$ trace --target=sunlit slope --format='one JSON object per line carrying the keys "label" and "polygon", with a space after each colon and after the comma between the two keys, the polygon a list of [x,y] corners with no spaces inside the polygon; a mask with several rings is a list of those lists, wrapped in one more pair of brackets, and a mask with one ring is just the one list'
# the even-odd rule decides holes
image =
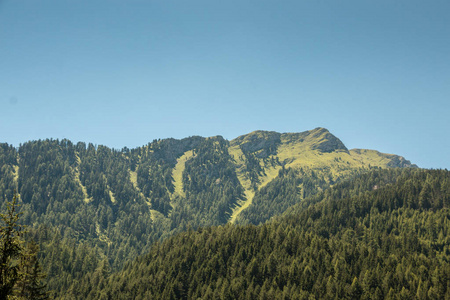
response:
{"label": "sunlit slope", "polygon": [[348,150],[342,142],[325,128],[316,128],[316,129],[299,133],[281,133],[261,131],[256,131],[238,138],[231,141],[230,153],[233,152],[237,157],[238,147],[245,148],[257,158],[261,165],[268,160],[275,160],[286,168],[330,168],[336,174],[351,168],[390,167],[416,167],[404,158],[397,155],[382,153],[374,150],[356,149]]}
{"label": "sunlit slope", "polygon": [[230,220],[231,224],[235,222],[237,216],[245,209],[251,205],[256,190],[264,186],[274,179],[278,174],[279,169],[281,169],[281,165],[267,163],[263,160],[258,161],[259,165],[263,171],[259,174],[258,179],[258,183],[253,185],[247,171],[247,167],[246,160],[244,154],[238,144],[230,147],[228,151],[234,159],[236,167],[236,173],[240,183],[244,189],[244,200],[238,202],[238,204],[233,210]]}
{"label": "sunlit slope", "polygon": [[177,161],[176,165],[173,170],[172,175],[174,182],[174,192],[172,196],[179,195],[177,196],[185,197],[184,188],[183,190],[182,176],[183,172],[185,169],[185,165],[186,161],[193,157],[193,152],[194,151],[190,150],[185,152],[182,156],[177,159]]}
{"label": "sunlit slope", "polygon": [[[76,158],[77,166],[73,168],[74,170],[74,177],[75,181],[79,186],[82,190],[84,198],[83,201],[86,203],[88,203],[92,201],[93,199],[89,197],[86,187],[84,186],[80,180],[80,175],[79,166],[81,162],[81,160],[79,156],[76,156]],[[18,167],[17,168],[18,170]]]}
{"label": "sunlit slope", "polygon": [[[361,172],[377,167],[383,168],[394,167],[416,167],[401,156],[386,154],[373,150],[354,149],[349,151],[342,142],[325,128],[316,128],[316,129],[299,133],[281,133],[266,131],[256,131],[239,137],[231,141],[229,151],[233,156],[236,163],[238,178],[245,190],[246,200],[241,203],[234,210],[230,222],[235,222],[238,215],[245,209],[258,203],[253,203],[253,199],[260,189],[267,185],[278,176],[279,169],[300,169],[306,171],[316,170],[331,186],[334,182],[353,176],[356,171]],[[300,183],[297,193],[301,194],[302,187]]]}
{"label": "sunlit slope", "polygon": [[375,150],[359,149],[353,149],[349,151],[353,158],[360,161],[365,164],[369,164],[373,166],[388,167],[418,167],[414,164],[410,164],[412,163],[404,158],[404,157],[393,154],[386,154]]}

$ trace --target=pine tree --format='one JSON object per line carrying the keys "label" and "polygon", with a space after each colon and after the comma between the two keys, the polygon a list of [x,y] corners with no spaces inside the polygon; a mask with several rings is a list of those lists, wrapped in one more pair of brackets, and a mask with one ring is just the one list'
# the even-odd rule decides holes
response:
{"label": "pine tree", "polygon": [[12,202],[7,203],[7,210],[6,214],[0,214],[0,217],[4,224],[0,228],[0,300],[5,300],[12,296],[17,296],[21,299],[48,299],[48,293],[45,291],[46,287],[41,281],[45,276],[39,263],[37,256],[39,246],[32,241],[29,245],[25,245],[23,240],[24,228],[18,223],[21,213],[16,211],[18,207],[17,200],[17,195],[14,195]]}
{"label": "pine tree", "polygon": [[0,214],[0,217],[4,224],[0,228],[0,300],[6,300],[13,292],[14,287],[21,278],[22,276],[20,268],[20,260],[22,259],[23,243],[21,239],[23,232],[23,228],[18,223],[20,214],[16,210],[18,206],[17,203],[17,197],[15,194],[11,203],[7,203],[7,210],[6,214]]}
{"label": "pine tree", "polygon": [[361,296],[363,292],[363,290],[359,282],[357,277],[354,277],[354,278],[349,290],[349,298],[352,299],[359,299]]}
{"label": "pine tree", "polygon": [[39,300],[48,299],[48,294],[46,291],[46,284],[42,283],[42,279],[46,277],[45,273],[43,273],[42,268],[39,262],[37,255],[39,251],[39,247],[33,240],[24,251],[22,258],[22,262],[21,267],[23,275],[21,281],[17,284],[20,286],[18,294],[26,299],[35,300]]}

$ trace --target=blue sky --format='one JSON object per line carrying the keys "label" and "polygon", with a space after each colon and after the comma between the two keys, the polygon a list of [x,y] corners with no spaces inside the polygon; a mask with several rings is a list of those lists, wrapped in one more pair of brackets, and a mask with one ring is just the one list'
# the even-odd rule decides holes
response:
{"label": "blue sky", "polygon": [[67,138],[73,141],[91,142],[116,148],[141,146],[157,138],[221,135],[228,139],[256,130],[271,130],[281,132],[298,132],[325,126],[350,148],[367,148],[401,155],[424,168],[450,168],[450,120],[450,1],[444,1],[330,1],[233,1],[161,0],[157,1],[81,0],[0,0],[0,141],[16,145],[31,140],[49,138]]}

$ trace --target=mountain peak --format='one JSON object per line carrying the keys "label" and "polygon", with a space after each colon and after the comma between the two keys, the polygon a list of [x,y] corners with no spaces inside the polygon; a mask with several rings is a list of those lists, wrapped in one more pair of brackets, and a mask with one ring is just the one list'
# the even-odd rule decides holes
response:
{"label": "mountain peak", "polygon": [[343,151],[348,152],[348,150],[341,140],[329,132],[326,128],[319,127],[315,129],[310,131],[310,133],[313,137],[317,139],[317,141],[316,145],[313,145],[312,149],[315,150],[319,150],[322,152],[330,153],[331,152],[340,150]]}
{"label": "mountain peak", "polygon": [[277,132],[271,131],[267,131],[257,130],[245,135],[240,136],[231,141],[231,145],[239,145],[243,152],[248,152],[252,153],[257,152],[257,156],[261,158],[267,157],[267,156],[272,154],[276,154],[276,150],[281,141],[280,138],[281,134]]}
{"label": "mountain peak", "polygon": [[322,152],[329,153],[335,151],[341,151],[348,152],[348,150],[341,140],[332,134],[325,128],[321,127],[314,128],[316,129],[298,133],[284,133],[282,136],[282,140],[288,143],[304,143],[309,145],[312,150],[318,150]]}

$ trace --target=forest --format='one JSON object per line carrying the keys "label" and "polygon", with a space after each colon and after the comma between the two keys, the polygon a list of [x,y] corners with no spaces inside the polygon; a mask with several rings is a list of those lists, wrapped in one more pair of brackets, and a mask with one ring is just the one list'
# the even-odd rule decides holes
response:
{"label": "forest", "polygon": [[449,243],[450,217],[450,173],[443,170],[376,170],[328,189],[273,220],[257,226],[251,225],[242,226],[230,225],[189,230],[156,244],[149,253],[126,265],[120,272],[112,274],[100,285],[90,285],[79,292],[85,297],[95,299],[148,299],[152,298],[171,299],[407,299],[448,299],[450,295],[450,247]]}
{"label": "forest", "polygon": [[[449,256],[448,230],[449,174],[443,170],[421,170],[402,157],[361,149],[349,150],[325,129],[318,129],[296,134],[283,134],[257,131],[228,142],[221,137],[155,140],[142,147],[118,150],[99,145],[72,142],[68,140],[42,140],[28,142],[17,147],[0,143],[0,210],[7,212],[14,198],[19,212],[18,223],[27,229],[17,238],[30,259],[37,268],[36,284],[43,297],[62,299],[147,299],[151,298],[174,299],[307,299],[314,298],[441,299],[448,296]],[[25,297],[14,287],[16,297]],[[2,229],[8,226],[3,218]]]}

